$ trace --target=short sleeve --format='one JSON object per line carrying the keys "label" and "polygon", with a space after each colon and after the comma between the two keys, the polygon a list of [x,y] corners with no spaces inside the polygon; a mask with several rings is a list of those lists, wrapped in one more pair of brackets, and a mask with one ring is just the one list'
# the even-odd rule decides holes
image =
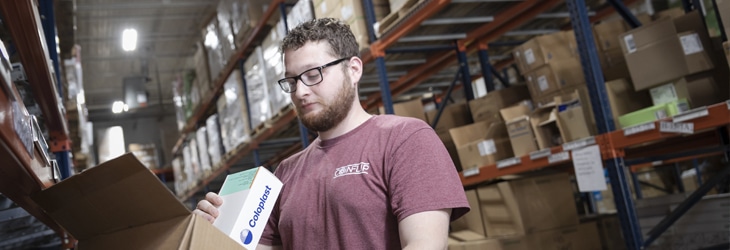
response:
{"label": "short sleeve", "polygon": [[400,221],[414,213],[452,208],[451,220],[455,220],[469,211],[469,205],[461,182],[453,162],[444,145],[432,129],[423,124],[423,128],[417,129],[411,133],[399,133],[402,137],[395,141],[400,142],[400,145],[394,145],[393,151],[386,160],[386,164],[390,169],[388,185],[391,205],[395,216]]}

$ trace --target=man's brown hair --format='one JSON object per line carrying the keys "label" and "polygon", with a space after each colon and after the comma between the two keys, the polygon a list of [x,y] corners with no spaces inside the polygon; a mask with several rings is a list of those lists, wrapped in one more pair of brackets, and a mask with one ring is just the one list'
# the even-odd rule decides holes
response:
{"label": "man's brown hair", "polygon": [[288,33],[283,40],[280,50],[282,53],[288,50],[296,50],[302,47],[308,42],[314,42],[324,40],[330,45],[330,51],[324,51],[334,57],[339,58],[346,58],[355,56],[359,56],[359,46],[348,24],[333,18],[323,18],[319,19],[315,19],[302,23]]}

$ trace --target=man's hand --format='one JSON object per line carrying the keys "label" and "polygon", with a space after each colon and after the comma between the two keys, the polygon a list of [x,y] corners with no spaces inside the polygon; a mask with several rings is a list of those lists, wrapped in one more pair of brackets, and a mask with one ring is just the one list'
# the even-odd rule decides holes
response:
{"label": "man's hand", "polygon": [[213,223],[218,216],[219,216],[219,212],[218,208],[222,205],[223,199],[218,195],[212,192],[206,194],[205,199],[198,202],[197,206],[193,213],[203,217],[211,223]]}

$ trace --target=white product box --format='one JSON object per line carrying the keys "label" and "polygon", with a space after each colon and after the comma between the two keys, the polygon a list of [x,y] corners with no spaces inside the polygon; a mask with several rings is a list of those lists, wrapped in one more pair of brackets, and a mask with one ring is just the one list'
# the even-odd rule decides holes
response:
{"label": "white product box", "polygon": [[269,218],[283,185],[281,181],[266,169],[261,167],[260,167],[228,175],[225,180],[219,194],[223,199],[223,203],[219,210],[220,214],[213,224],[215,226],[237,242],[249,249],[255,249],[265,228]]}

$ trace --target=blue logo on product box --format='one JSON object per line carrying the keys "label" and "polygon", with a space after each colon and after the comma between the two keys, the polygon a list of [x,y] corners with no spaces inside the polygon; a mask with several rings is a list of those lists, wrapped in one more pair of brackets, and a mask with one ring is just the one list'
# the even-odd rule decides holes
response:
{"label": "blue logo on product box", "polygon": [[240,237],[242,242],[247,245],[251,243],[253,239],[253,236],[251,231],[247,229],[245,229],[241,231]]}

